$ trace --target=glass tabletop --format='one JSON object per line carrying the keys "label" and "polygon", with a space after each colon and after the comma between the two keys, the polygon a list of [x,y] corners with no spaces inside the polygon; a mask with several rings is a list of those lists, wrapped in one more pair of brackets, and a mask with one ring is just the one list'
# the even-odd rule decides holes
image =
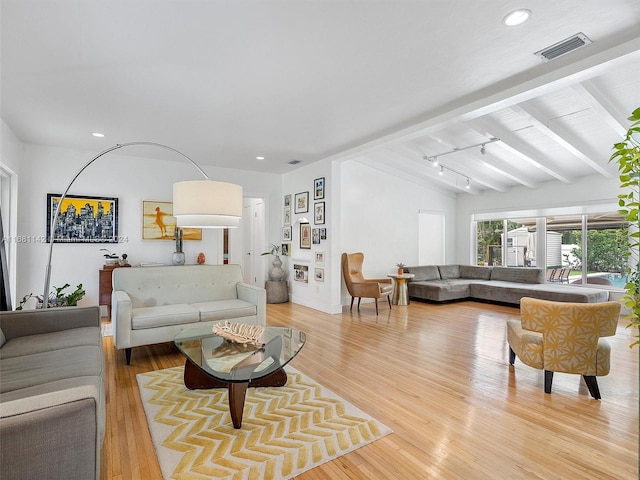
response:
{"label": "glass tabletop", "polygon": [[231,382],[244,382],[264,377],[283,367],[296,356],[303,346],[306,340],[306,334],[293,328],[264,326],[263,345],[242,344],[229,341],[213,333],[211,325],[183,330],[174,338],[174,342],[178,349],[206,373],[218,379]]}

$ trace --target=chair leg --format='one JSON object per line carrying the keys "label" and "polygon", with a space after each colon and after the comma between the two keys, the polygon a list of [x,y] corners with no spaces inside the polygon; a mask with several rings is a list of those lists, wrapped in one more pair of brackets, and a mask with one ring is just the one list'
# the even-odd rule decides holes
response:
{"label": "chair leg", "polygon": [[374,298],[375,305],[376,311],[376,315],[378,315],[378,309],[377,298]]}
{"label": "chair leg", "polygon": [[125,350],[125,354],[126,364],[129,365],[130,365],[131,358],[132,348],[126,348]]}
{"label": "chair leg", "polygon": [[390,311],[392,308],[392,307],[390,295],[387,295],[387,297],[389,305]]}
{"label": "chair leg", "polygon": [[601,399],[601,397],[598,385],[596,378],[596,376],[588,376],[584,375],[583,377],[590,393],[593,398],[599,400]]}
{"label": "chair leg", "polygon": [[355,299],[356,298],[352,296],[351,298],[350,311],[352,311],[353,304]]}
{"label": "chair leg", "polygon": [[553,375],[554,372],[545,370],[544,373],[545,377],[544,384],[545,393],[550,394],[552,385]]}
{"label": "chair leg", "polygon": [[360,305],[361,297],[358,297],[357,311],[358,310],[359,312]]}
{"label": "chair leg", "polygon": [[516,355],[510,345],[509,350],[509,363],[513,366],[516,358]]}

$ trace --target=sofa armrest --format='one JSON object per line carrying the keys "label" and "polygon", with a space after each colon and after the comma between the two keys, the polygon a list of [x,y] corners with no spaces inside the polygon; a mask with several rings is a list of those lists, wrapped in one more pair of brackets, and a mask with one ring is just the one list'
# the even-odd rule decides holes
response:
{"label": "sofa armrest", "polygon": [[236,283],[236,286],[238,299],[245,301],[252,304],[256,305],[257,309],[257,325],[266,325],[266,290],[262,288],[242,282]]}
{"label": "sofa armrest", "polygon": [[99,478],[100,454],[104,436],[104,413],[98,408],[101,393],[94,387],[80,386],[61,391],[3,402],[0,417],[0,478]]}
{"label": "sofa armrest", "polygon": [[98,305],[89,307],[59,307],[43,309],[14,311],[0,313],[0,327],[7,340],[20,337],[54,332],[84,327],[100,327],[100,311]]}
{"label": "sofa armrest", "polygon": [[111,319],[113,328],[114,342],[116,349],[131,348],[132,313],[132,306],[130,297],[125,291],[119,290],[112,291]]}

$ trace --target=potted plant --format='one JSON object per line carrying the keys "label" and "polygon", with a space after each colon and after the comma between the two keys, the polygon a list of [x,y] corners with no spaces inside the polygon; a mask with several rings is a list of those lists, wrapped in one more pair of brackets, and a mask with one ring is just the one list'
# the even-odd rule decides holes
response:
{"label": "potted plant", "polygon": [[[620,187],[623,192],[618,195],[620,212],[624,216],[630,227],[630,232],[628,236],[627,263],[626,273],[628,278],[625,286],[626,294],[621,298],[622,304],[630,310],[627,317],[630,321],[629,327],[640,328],[640,258],[638,254],[640,246],[640,108],[636,108],[628,119],[632,122],[623,140],[613,145],[614,152],[608,162],[616,162],[619,170]],[[640,333],[637,333],[637,339],[631,346],[640,345]]]}
{"label": "potted plant", "polygon": [[397,270],[397,274],[399,275],[403,275],[404,273],[404,269],[405,265],[402,263],[398,263],[396,264]]}
{"label": "potted plant", "polygon": [[[52,286],[53,290],[49,295],[47,302],[47,307],[54,307],[77,306],[78,301],[82,299],[85,296],[86,292],[83,288],[82,284],[77,285],[76,289],[69,294],[65,294],[62,292],[70,286],[68,283],[61,287]],[[36,298],[38,307],[42,307],[43,301],[42,296],[34,296],[32,292],[24,296],[15,310],[22,310],[27,301],[32,297]]]}
{"label": "potted plant", "polygon": [[286,276],[286,272],[282,267],[282,262],[279,257],[281,247],[279,245],[271,244],[270,246],[270,250],[262,253],[261,256],[268,255],[274,255],[275,257],[272,263],[272,266],[269,270],[268,274],[271,281],[281,281],[285,280]]}

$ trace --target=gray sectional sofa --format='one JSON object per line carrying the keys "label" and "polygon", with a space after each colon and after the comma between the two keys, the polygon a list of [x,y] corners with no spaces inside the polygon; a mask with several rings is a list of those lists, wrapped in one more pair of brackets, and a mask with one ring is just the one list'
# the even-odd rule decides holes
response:
{"label": "gray sectional sofa", "polygon": [[405,272],[416,275],[408,283],[408,293],[410,298],[439,302],[463,299],[473,299],[518,305],[522,297],[529,297],[547,300],[586,303],[604,302],[609,299],[609,290],[589,288],[574,285],[545,283],[545,270],[536,268],[471,266],[472,265],[430,265],[422,266],[405,267]]}
{"label": "gray sectional sofa", "polygon": [[65,307],[0,313],[0,479],[47,479],[84,480],[99,478],[101,449],[105,432],[105,410],[104,367],[99,308],[95,307]]}

